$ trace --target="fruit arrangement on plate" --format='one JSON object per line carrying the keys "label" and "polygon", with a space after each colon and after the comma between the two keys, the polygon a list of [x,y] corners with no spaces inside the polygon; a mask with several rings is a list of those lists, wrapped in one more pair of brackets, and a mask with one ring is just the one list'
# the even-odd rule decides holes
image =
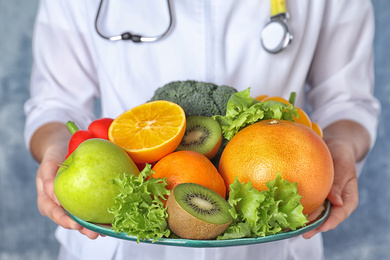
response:
{"label": "fruit arrangement on plate", "polygon": [[321,128],[311,120],[304,111],[294,106],[295,93],[292,93],[288,101],[280,97],[259,96],[254,98],[250,96],[250,89],[238,92],[232,87],[194,81],[176,81],[157,89],[150,101],[130,109],[113,119],[103,118],[92,122],[88,130],[79,130],[73,122],[67,123],[72,135],[69,145],[69,152],[64,162],[60,164],[54,183],[54,190],[58,200],[64,208],[77,222],[97,232],[116,237],[146,242],[179,244],[183,241],[197,241],[196,245],[210,246],[210,241],[216,245],[236,245],[270,241],[295,236],[316,227],[325,220],[330,206],[325,202],[333,181],[333,165],[331,156],[323,139]]}

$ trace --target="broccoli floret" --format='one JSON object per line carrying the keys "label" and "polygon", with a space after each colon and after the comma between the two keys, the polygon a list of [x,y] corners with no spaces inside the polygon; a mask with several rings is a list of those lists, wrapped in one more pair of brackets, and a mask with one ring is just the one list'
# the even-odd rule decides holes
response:
{"label": "broccoli floret", "polygon": [[214,101],[218,108],[221,114],[221,115],[225,115],[228,101],[233,94],[237,92],[237,90],[229,86],[223,85],[221,86],[219,86],[213,93],[213,97]]}
{"label": "broccoli floret", "polygon": [[159,100],[167,100],[176,103],[182,107],[186,114],[186,116],[196,115],[207,116],[220,115],[224,116],[226,113],[226,109],[227,103],[231,95],[238,91],[232,87],[224,85],[222,87],[212,83],[201,82],[190,80],[185,81],[177,81],[171,82],[157,89],[150,101]]}

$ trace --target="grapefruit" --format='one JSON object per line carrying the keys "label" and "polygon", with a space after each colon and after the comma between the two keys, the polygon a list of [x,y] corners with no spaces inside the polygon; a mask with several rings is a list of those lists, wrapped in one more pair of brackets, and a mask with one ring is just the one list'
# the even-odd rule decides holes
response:
{"label": "grapefruit", "polygon": [[301,124],[288,121],[271,119],[258,122],[245,128],[236,134],[228,143],[221,156],[219,166],[219,171],[223,178],[227,187],[234,182],[237,175],[239,182],[251,182],[254,188],[258,189],[259,191],[267,189],[266,182],[275,179],[279,172],[282,178],[297,184],[298,193],[302,196],[301,202],[304,208],[303,213],[309,214],[319,207],[325,200],[332,186],[334,175],[333,163],[331,155],[323,139],[315,132],[311,129]]}

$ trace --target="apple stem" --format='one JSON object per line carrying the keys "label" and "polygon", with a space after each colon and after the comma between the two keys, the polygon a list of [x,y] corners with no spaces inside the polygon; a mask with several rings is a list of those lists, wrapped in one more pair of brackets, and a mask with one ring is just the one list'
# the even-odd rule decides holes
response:
{"label": "apple stem", "polygon": [[79,129],[76,124],[72,121],[68,121],[66,124],[66,125],[68,129],[72,135],[79,130]]}
{"label": "apple stem", "polygon": [[67,165],[62,164],[59,163],[59,164],[56,165],[62,168],[67,168]]}

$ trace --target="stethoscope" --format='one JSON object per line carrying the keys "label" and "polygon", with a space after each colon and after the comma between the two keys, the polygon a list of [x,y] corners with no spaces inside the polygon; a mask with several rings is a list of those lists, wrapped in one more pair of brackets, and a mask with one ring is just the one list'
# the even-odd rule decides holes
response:
{"label": "stethoscope", "polygon": [[149,42],[155,42],[165,37],[171,29],[173,20],[173,17],[171,7],[170,0],[167,0],[167,3],[169,15],[169,22],[168,26],[164,32],[159,35],[153,36],[145,36],[133,34],[129,32],[122,33],[121,35],[107,36],[103,34],[100,32],[98,24],[101,10],[103,5],[104,0],[101,0],[98,9],[95,20],[95,28],[97,33],[103,38],[112,41],[126,40],[130,40],[134,42],[134,43]]}
{"label": "stethoscope", "polygon": [[[286,5],[284,0],[270,0],[271,4],[271,17],[269,22],[263,27],[261,34],[261,43],[263,47],[267,52],[276,54],[280,52],[289,46],[293,38],[291,31],[288,25],[288,14]],[[133,34],[129,32],[126,32],[119,35],[107,36],[100,32],[98,24],[101,11],[104,1],[101,0],[98,9],[95,20],[95,28],[97,33],[103,38],[110,41],[130,40],[136,43],[149,42],[155,42],[164,38],[170,31],[172,26],[173,18],[170,0],[167,0],[167,4],[169,15],[169,22],[167,28],[161,34],[153,36],[146,36]]]}

